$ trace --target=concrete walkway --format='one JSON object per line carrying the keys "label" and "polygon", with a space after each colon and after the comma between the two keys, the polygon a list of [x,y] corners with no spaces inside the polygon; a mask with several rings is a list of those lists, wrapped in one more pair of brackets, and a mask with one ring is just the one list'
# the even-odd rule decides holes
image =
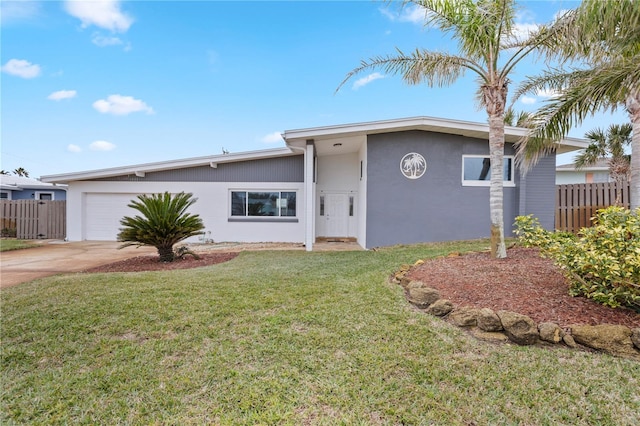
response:
{"label": "concrete walkway", "polygon": [[90,241],[70,242],[52,240],[42,242],[39,247],[12,251],[0,252],[0,289],[48,276],[59,274],[82,271],[94,267],[137,256],[153,254],[157,253],[154,247],[143,247],[139,248],[129,247],[119,250],[120,243],[116,242]]}

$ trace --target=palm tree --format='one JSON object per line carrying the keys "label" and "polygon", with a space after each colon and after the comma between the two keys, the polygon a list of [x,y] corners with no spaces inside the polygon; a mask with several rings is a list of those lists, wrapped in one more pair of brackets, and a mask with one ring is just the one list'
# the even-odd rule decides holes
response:
{"label": "palm tree", "polygon": [[533,123],[533,114],[526,111],[521,111],[519,112],[510,107],[505,111],[504,117],[504,121],[505,125],[524,128],[528,128],[532,127]]}
{"label": "palm tree", "polygon": [[[586,149],[576,156],[575,161],[575,165],[577,169],[596,164],[598,160],[606,159],[609,167],[609,172],[614,181],[620,186],[624,181],[628,179],[629,173],[630,156],[625,154],[625,147],[631,144],[631,137],[632,127],[629,123],[621,125],[612,125],[607,129],[606,133],[601,129],[597,128],[586,133],[585,138],[589,140],[590,144]],[[620,193],[615,203],[620,203]]]}
{"label": "palm tree", "polygon": [[120,222],[123,227],[117,237],[118,241],[125,243],[119,248],[122,248],[133,245],[138,246],[156,246],[161,262],[170,262],[174,260],[175,256],[173,249],[173,245],[191,236],[199,235],[204,226],[199,216],[186,213],[187,209],[197,201],[191,194],[182,192],[174,195],[167,192],[163,194],[140,195],[127,206],[139,211],[143,216],[124,217]]}
{"label": "palm tree", "polygon": [[470,72],[477,77],[479,101],[488,114],[489,130],[489,150],[491,170],[490,193],[491,249],[492,257],[506,258],[506,248],[504,240],[503,197],[504,119],[510,75],[518,63],[541,45],[548,43],[553,40],[554,26],[542,27],[523,39],[516,36],[515,18],[516,14],[515,0],[415,0],[410,2],[424,9],[426,24],[435,26],[445,33],[451,34],[458,44],[459,54],[438,52],[418,49],[406,55],[398,48],[396,54],[370,58],[349,73],[337,89],[352,77],[366,70],[381,69],[388,73],[401,75],[404,81],[410,84],[426,83],[431,87],[441,87],[451,85],[466,72]]}
{"label": "palm tree", "polygon": [[548,51],[548,55],[556,55],[561,61],[560,65],[577,61],[588,64],[586,68],[567,70],[560,68],[548,70],[540,76],[527,80],[517,91],[516,96],[544,89],[556,90],[559,95],[551,100],[536,113],[536,123],[528,138],[523,139],[518,147],[518,158],[528,164],[534,164],[542,154],[554,149],[553,141],[559,140],[566,135],[572,126],[581,124],[586,117],[600,111],[613,111],[623,106],[629,115],[632,126],[630,170],[630,208],[635,209],[640,207],[640,3],[636,0],[583,0],[578,8],[564,15],[558,24],[558,45]]}
{"label": "palm tree", "polygon": [[22,167],[18,167],[20,168],[17,168],[12,172],[16,175],[22,177],[29,177],[29,172]]}

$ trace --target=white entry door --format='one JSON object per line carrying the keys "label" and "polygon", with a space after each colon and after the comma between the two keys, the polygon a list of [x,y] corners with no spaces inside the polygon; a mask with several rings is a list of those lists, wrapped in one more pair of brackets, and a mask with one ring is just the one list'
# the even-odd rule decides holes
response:
{"label": "white entry door", "polygon": [[348,198],[347,194],[326,194],[326,211],[325,215],[326,225],[326,237],[344,237],[348,236]]}

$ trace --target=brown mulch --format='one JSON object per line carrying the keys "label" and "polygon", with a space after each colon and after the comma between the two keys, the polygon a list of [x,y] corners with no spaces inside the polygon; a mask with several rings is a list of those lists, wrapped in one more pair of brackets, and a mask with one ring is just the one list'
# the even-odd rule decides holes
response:
{"label": "brown mulch", "polygon": [[148,271],[169,270],[184,269],[202,267],[229,261],[237,256],[238,252],[221,252],[219,253],[207,253],[199,254],[200,259],[196,259],[192,256],[186,256],[183,258],[178,258],[172,262],[160,262],[157,255],[149,256],[139,256],[109,264],[92,268],[85,271],[90,273],[103,272],[133,272]]}
{"label": "brown mulch", "polygon": [[476,253],[433,259],[411,269],[406,276],[413,280],[421,281],[426,285],[439,291],[442,298],[448,299],[456,306],[467,306],[475,308],[489,308],[495,311],[507,310],[530,316],[536,323],[553,322],[563,327],[574,324],[596,325],[601,324],[614,324],[625,325],[633,328],[640,327],[640,314],[626,308],[610,308],[583,297],[571,297],[568,292],[568,285],[559,268],[555,266],[551,260],[540,257],[537,249],[523,248],[510,248],[507,259],[491,259],[489,253]]}

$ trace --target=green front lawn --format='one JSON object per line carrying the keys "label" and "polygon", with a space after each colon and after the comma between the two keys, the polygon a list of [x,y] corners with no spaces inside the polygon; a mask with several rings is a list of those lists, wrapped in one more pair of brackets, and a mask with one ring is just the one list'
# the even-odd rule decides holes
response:
{"label": "green front lawn", "polygon": [[478,341],[443,321],[415,311],[405,301],[401,287],[387,283],[388,276],[401,265],[421,258],[487,247],[486,242],[399,247],[367,252],[322,252],[281,251],[245,252],[231,262],[194,270],[122,274],[80,274],[52,277],[2,290],[1,424],[197,424],[252,425],[256,424],[325,425],[437,424],[441,425],[532,424],[637,424],[640,407],[640,364],[633,361],[577,351],[490,344]]}
{"label": "green front lawn", "polygon": [[24,249],[34,247],[39,245],[29,240],[9,239],[2,238],[0,241],[0,252],[5,251]]}

